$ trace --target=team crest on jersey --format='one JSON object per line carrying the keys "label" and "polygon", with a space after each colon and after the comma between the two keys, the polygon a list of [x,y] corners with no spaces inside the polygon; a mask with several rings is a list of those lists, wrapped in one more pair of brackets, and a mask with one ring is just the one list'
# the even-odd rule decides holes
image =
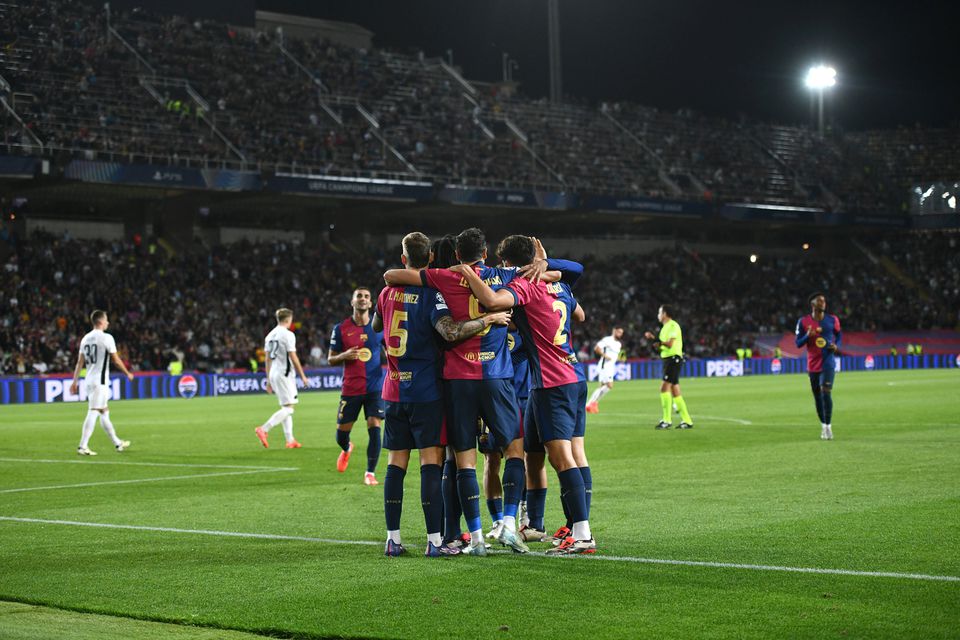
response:
{"label": "team crest on jersey", "polygon": [[360,336],[360,340],[365,343],[368,339],[368,335],[365,333],[361,333]]}

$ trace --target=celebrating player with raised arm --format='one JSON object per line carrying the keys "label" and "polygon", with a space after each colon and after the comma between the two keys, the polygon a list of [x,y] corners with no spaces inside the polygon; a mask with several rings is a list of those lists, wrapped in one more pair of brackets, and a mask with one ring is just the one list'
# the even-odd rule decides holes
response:
{"label": "celebrating player with raised arm", "polygon": [[[531,282],[519,277],[494,292],[472,269],[462,266],[453,268],[466,279],[474,295],[485,308],[492,310],[515,308],[514,322],[528,346],[531,381],[530,399],[525,417],[525,435],[535,431],[546,450],[546,455],[557,472],[561,488],[573,524],[571,534],[547,553],[569,554],[594,553],[596,545],[590,529],[585,478],[573,454],[572,438],[584,436],[579,430],[585,410],[586,382],[569,339],[570,318],[576,307],[566,283]],[[524,265],[533,262],[535,254],[535,242],[527,236],[511,236],[503,241],[503,258],[513,265]]]}
{"label": "celebrating player with raised arm", "polygon": [[364,484],[372,486],[379,484],[375,475],[381,444],[380,440],[381,422],[384,416],[384,405],[381,397],[383,378],[380,353],[383,334],[372,328],[370,314],[372,305],[371,290],[365,287],[359,287],[353,291],[351,302],[353,314],[334,327],[331,335],[328,362],[332,365],[344,364],[343,383],[337,417],[336,441],[342,450],[337,459],[337,470],[342,473],[346,471],[353,448],[350,433],[362,406],[367,424],[368,435],[367,462]]}
{"label": "celebrating player with raised arm", "polygon": [[88,412],[82,426],[82,435],[77,451],[79,455],[93,456],[98,454],[88,448],[89,441],[99,417],[101,426],[110,438],[119,453],[130,447],[130,442],[119,438],[109,417],[108,401],[110,393],[109,360],[129,379],[133,381],[133,377],[117,354],[116,344],[112,335],[105,333],[110,324],[106,312],[101,310],[95,310],[90,317],[93,329],[81,338],[78,359],[70,389],[71,393],[76,394],[79,389],[79,377],[82,369],[86,367],[85,385],[88,402]]}
{"label": "celebrating player with raised arm", "polygon": [[266,391],[276,395],[280,408],[266,422],[255,429],[255,434],[265,448],[269,447],[267,434],[275,426],[282,423],[287,449],[301,448],[300,443],[294,438],[292,417],[295,405],[299,402],[294,374],[298,375],[306,389],[307,380],[296,351],[296,339],[290,328],[293,318],[293,311],[287,308],[281,308],[274,313],[278,324],[265,338],[265,361],[267,381]]}
{"label": "celebrating player with raised arm", "polygon": [[[400,536],[400,525],[403,497],[403,485],[411,449],[418,448],[421,474],[421,499],[427,530],[426,556],[457,555],[458,547],[442,545],[441,529],[442,513],[441,483],[443,456],[441,437],[443,407],[438,366],[441,360],[435,337],[438,332],[447,342],[455,342],[477,334],[494,324],[505,326],[509,321],[508,313],[485,314],[480,318],[457,322],[452,318],[443,295],[434,289],[421,286],[388,286],[380,292],[373,324],[375,330],[386,330],[388,373],[383,388],[383,398],[386,402],[386,419],[384,445],[388,450],[388,464],[384,485],[384,506],[388,537],[385,550],[386,556],[398,556],[405,552]],[[406,269],[416,273],[427,267],[431,257],[429,238],[415,231],[402,239],[403,252],[401,259]]]}
{"label": "celebrating player with raised arm", "polygon": [[797,347],[806,347],[807,351],[809,377],[818,416],[821,422],[821,440],[832,440],[833,436],[831,423],[833,406],[832,391],[836,370],[836,358],[842,338],[839,319],[834,315],[826,314],[826,299],[823,293],[818,292],[810,295],[811,313],[799,319],[795,329]]}

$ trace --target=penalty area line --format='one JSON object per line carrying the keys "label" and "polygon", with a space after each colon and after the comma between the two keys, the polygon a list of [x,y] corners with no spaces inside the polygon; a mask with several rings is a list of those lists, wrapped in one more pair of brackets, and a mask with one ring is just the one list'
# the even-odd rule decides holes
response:
{"label": "penalty area line", "polygon": [[[583,561],[598,562],[622,562],[629,563],[743,570],[879,578],[887,578],[942,582],[960,582],[960,577],[953,576],[884,571],[869,571],[808,567],[795,567],[771,565],[665,559],[623,556],[585,555],[574,557]],[[380,546],[383,542],[360,540],[344,540],[314,537],[213,530],[143,526],[4,516],[0,516],[0,522],[12,522],[34,524],[45,524],[69,526],[212,536],[268,540],[289,541],[359,546]],[[531,552],[530,556],[547,557],[543,552]],[[508,551],[492,551],[497,554],[514,554]],[[407,545],[413,549],[418,545]]]}

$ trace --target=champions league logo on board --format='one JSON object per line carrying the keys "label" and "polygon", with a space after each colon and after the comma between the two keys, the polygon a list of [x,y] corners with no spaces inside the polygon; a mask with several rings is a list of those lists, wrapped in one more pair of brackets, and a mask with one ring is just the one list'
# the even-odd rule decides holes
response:
{"label": "champions league logo on board", "polygon": [[196,395],[198,388],[197,380],[191,375],[183,375],[178,382],[178,391],[181,397],[189,399]]}

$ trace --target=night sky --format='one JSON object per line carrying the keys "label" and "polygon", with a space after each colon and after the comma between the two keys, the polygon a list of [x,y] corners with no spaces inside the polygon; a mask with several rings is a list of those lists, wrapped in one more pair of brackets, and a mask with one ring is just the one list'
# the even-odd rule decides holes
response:
{"label": "night sky", "polygon": [[[838,68],[839,83],[828,100],[828,117],[834,116],[839,126],[852,130],[919,123],[941,126],[960,121],[960,3],[920,1],[890,3],[850,2],[722,2],[699,0],[653,2],[618,0],[560,0],[564,94],[584,101],[627,100],[664,109],[687,107],[709,114],[790,123],[811,122],[811,98],[801,79],[811,63],[826,61]],[[200,5],[208,16],[247,24],[253,8],[355,22],[375,32],[375,45],[423,51],[437,57],[452,48],[455,62],[471,80],[499,80],[502,51],[510,54],[520,64],[515,76],[527,96],[540,97],[548,93],[546,0],[349,0],[209,0],[201,4],[184,0],[141,0],[138,4],[175,9],[181,3],[191,13]]]}

